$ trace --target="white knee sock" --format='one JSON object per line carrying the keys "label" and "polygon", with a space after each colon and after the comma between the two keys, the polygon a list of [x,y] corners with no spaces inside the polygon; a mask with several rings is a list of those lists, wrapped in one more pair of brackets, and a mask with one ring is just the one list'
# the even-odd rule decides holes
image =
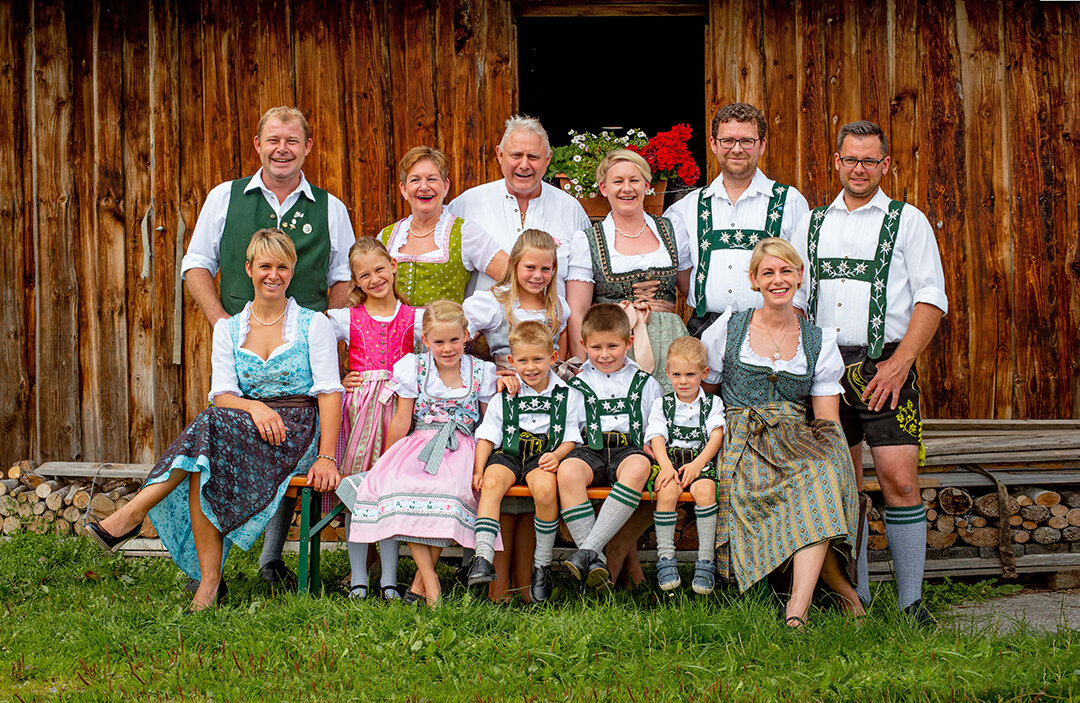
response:
{"label": "white knee sock", "polygon": [[641,492],[618,482],[611,487],[608,497],[604,500],[594,526],[585,540],[580,546],[584,549],[588,549],[598,552],[602,552],[608,542],[629,519],[640,503]]}
{"label": "white knee sock", "polygon": [[925,506],[921,503],[915,506],[907,507],[886,506],[884,522],[887,540],[893,560],[898,590],[898,605],[902,611],[921,597],[921,590],[925,561],[926,537]]}
{"label": "white knee sock", "polygon": [[715,558],[716,529],[718,514],[718,503],[707,506],[695,506],[695,512],[699,542],[698,555],[698,560],[714,562]]}
{"label": "white knee sock", "polygon": [[675,546],[674,539],[677,517],[677,511],[662,511],[656,510],[654,514],[654,523],[655,527],[658,559],[667,559],[675,557]]}

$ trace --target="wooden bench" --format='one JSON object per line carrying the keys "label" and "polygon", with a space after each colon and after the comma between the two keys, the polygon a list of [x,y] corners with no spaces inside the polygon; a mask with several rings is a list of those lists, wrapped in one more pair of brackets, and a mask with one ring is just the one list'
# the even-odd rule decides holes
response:
{"label": "wooden bench", "polygon": [[[339,502],[325,517],[321,513],[321,494],[306,485],[306,476],[295,476],[290,481],[286,496],[299,497],[301,506],[300,534],[298,548],[298,590],[300,594],[318,592],[321,588],[320,562],[321,550],[321,533],[337,516],[343,513],[345,507]],[[611,489],[607,487],[587,488],[587,495],[590,500],[604,500]],[[506,497],[525,498],[532,497],[528,487],[515,485],[507,491]],[[693,502],[693,496],[688,492],[683,492],[678,499],[679,502]],[[657,494],[643,491],[641,500],[654,501]]]}

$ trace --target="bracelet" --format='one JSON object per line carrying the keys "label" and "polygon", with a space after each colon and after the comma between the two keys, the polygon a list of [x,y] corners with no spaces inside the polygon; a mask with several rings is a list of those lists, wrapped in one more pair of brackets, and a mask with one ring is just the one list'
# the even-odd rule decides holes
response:
{"label": "bracelet", "polygon": [[336,458],[330,455],[322,454],[318,454],[315,459],[327,459],[334,463],[335,467],[337,467],[337,462]]}

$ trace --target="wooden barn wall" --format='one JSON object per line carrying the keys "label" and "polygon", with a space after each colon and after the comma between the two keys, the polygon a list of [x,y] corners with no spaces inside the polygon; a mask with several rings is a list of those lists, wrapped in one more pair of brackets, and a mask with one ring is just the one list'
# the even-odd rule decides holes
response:
{"label": "wooden barn wall", "polygon": [[[452,193],[497,176],[492,148],[517,101],[515,28],[509,0],[256,0],[252,2],[0,0],[0,109],[8,116],[0,146],[0,459],[152,461],[206,402],[211,331],[179,283],[178,266],[206,193],[218,182],[251,173],[259,166],[251,141],[258,117],[269,105],[296,104],[310,116],[316,142],[305,173],[347,203],[357,234],[370,234],[402,213],[394,166],[405,149],[425,142],[451,155]],[[1080,70],[1080,8],[1071,3],[998,3],[909,0],[834,2],[709,0],[707,110],[737,97],[764,106],[771,126],[765,168],[772,176],[797,185],[816,206],[839,190],[830,164],[836,127],[863,116],[888,126],[894,162],[886,190],[923,208],[938,229],[952,310],[921,366],[928,414],[941,417],[1077,417],[1077,287],[1066,266],[1075,252],[1080,180],[1075,164]]]}

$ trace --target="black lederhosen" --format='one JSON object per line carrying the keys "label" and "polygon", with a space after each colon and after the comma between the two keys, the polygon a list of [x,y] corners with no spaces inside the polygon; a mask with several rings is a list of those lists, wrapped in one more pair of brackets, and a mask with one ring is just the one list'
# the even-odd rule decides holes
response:
{"label": "black lederhosen", "polygon": [[841,424],[849,446],[856,446],[865,438],[869,446],[920,445],[922,424],[917,370],[913,363],[905,382],[901,388],[897,407],[894,411],[888,401],[879,412],[872,412],[861,399],[862,393],[877,372],[876,363],[888,359],[895,353],[898,343],[885,344],[880,358],[876,360],[866,358],[866,347],[840,347],[845,369],[841,382],[844,392],[839,412]]}

